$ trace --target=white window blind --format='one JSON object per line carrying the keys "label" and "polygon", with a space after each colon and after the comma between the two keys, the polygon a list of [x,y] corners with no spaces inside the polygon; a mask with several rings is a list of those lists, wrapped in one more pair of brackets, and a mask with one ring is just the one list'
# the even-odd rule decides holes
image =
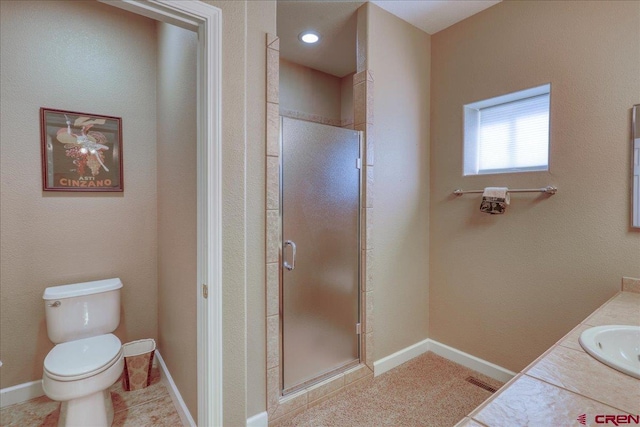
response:
{"label": "white window blind", "polygon": [[465,175],[548,170],[549,148],[549,84],[541,87],[531,89],[471,104],[465,106],[465,137],[464,170]]}

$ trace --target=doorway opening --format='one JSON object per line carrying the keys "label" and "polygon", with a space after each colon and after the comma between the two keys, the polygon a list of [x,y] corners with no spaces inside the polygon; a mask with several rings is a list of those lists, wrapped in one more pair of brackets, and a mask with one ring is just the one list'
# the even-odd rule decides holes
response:
{"label": "doorway opening", "polygon": [[204,2],[192,0],[176,2],[145,1],[139,0],[117,1],[100,0],[105,4],[123,9],[155,20],[195,32],[198,36],[197,45],[197,108],[196,112],[197,140],[197,281],[192,285],[196,288],[197,302],[197,369],[198,375],[197,396],[198,404],[197,425],[223,425],[222,386],[222,242],[221,145],[221,18],[221,10]]}

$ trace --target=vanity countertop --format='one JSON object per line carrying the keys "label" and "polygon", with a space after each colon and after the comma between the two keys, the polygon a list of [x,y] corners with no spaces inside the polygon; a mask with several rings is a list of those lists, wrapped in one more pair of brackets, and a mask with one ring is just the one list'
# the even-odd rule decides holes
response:
{"label": "vanity countertop", "polygon": [[[640,326],[640,280],[624,279],[623,291],[618,293],[589,316],[581,323],[506,384],[490,398],[473,411],[455,427],[577,426],[606,424],[607,416],[623,416],[615,419],[617,423],[629,421],[633,426],[640,413],[640,380],[622,373],[596,360],[583,350],[578,340],[581,333],[590,327],[605,325],[631,325]],[[584,425],[578,418],[584,414]]]}

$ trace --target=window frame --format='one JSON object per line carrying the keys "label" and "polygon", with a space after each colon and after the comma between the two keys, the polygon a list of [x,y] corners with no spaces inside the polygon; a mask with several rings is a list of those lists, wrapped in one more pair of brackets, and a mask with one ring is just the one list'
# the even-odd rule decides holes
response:
{"label": "window frame", "polygon": [[[550,168],[551,146],[551,83],[547,83],[542,85],[470,103],[463,105],[463,135],[462,168],[463,176],[472,176],[511,173],[540,172],[548,172]],[[549,113],[549,118],[547,139],[548,149],[546,166],[514,167],[494,169],[480,169],[478,164],[479,160],[478,149],[479,151],[479,133],[481,117],[481,110],[485,108],[497,106],[536,97],[542,95],[549,95],[549,101],[548,109]],[[468,158],[476,161],[467,161]],[[474,167],[468,166],[475,163]]]}

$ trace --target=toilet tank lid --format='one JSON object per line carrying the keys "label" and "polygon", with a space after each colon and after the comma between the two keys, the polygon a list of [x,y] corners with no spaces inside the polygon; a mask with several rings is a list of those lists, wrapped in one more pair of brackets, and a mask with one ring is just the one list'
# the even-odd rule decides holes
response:
{"label": "toilet tank lid", "polygon": [[80,296],[101,293],[119,289],[124,286],[119,278],[113,278],[102,280],[65,285],[50,287],[46,288],[43,295],[43,300],[55,300]]}

